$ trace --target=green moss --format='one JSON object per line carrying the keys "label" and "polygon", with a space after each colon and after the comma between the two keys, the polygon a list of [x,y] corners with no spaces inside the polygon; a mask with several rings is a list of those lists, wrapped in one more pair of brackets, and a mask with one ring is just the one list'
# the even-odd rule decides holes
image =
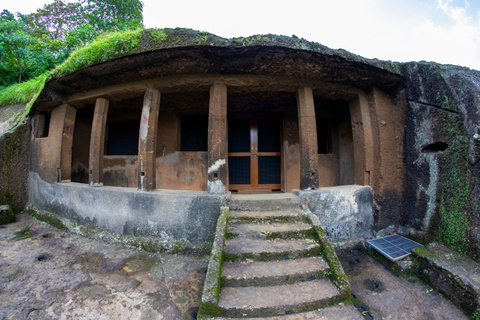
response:
{"label": "green moss", "polygon": [[39,220],[47,223],[59,229],[66,230],[67,228],[64,224],[58,217],[51,213],[44,212],[40,212],[36,207],[32,206],[31,206],[27,209],[27,213],[31,216]]}
{"label": "green moss", "polygon": [[226,311],[220,307],[216,305],[211,302],[206,302],[208,303],[201,303],[199,309],[199,318],[200,320],[209,318],[210,317],[223,317],[227,316]]}
{"label": "green moss", "polygon": [[19,170],[11,168],[14,163],[21,167],[26,160],[26,155],[23,154],[24,145],[25,141],[23,139],[24,127],[20,126],[13,131],[5,134],[1,142],[2,146],[1,161],[2,165],[1,169],[0,200],[0,204],[9,204],[15,213],[21,211],[24,205],[23,201],[25,197],[23,188],[24,178],[25,177],[19,176]]}
{"label": "green moss", "polygon": [[225,235],[225,239],[232,239],[238,236],[238,234],[234,234],[229,232],[226,232]]}
{"label": "green moss", "polygon": [[14,235],[16,235],[30,230],[30,227],[26,227],[22,228],[22,229],[15,232],[14,231]]}
{"label": "green moss", "polygon": [[224,244],[226,231],[229,218],[229,211],[228,207],[222,207],[220,215],[217,221],[217,224],[215,236],[209,262],[203,293],[198,315],[198,319],[207,319],[216,316],[221,316],[225,314],[225,310],[219,307],[218,308],[218,303],[221,287],[221,274],[224,260]]}
{"label": "green moss", "polygon": [[223,251],[222,259],[223,261],[232,262],[238,259],[239,259],[239,255],[237,254],[232,254],[224,252]]}
{"label": "green moss", "polygon": [[474,312],[472,316],[474,318],[472,319],[479,320],[480,320],[480,307],[477,307],[476,311]]}
{"label": "green moss", "polygon": [[11,274],[7,275],[6,278],[6,279],[11,280],[23,272],[21,269],[17,269],[16,271]]}
{"label": "green moss", "polygon": [[166,41],[168,37],[167,34],[164,29],[153,29],[149,30],[149,37],[150,43],[154,46],[159,46]]}
{"label": "green moss", "polygon": [[351,295],[351,287],[347,277],[339,260],[336,254],[333,246],[327,236],[325,232],[321,226],[317,225],[312,221],[307,214],[307,219],[313,226],[315,233],[315,237],[320,246],[320,250],[322,253],[324,258],[330,267],[330,277],[339,289],[340,294],[337,301],[340,301],[350,299]]}
{"label": "green moss", "polygon": [[452,115],[448,115],[444,130],[451,138],[448,148],[444,152],[441,174],[440,199],[437,221],[434,233],[436,240],[459,252],[464,253],[468,252],[468,234],[470,222],[468,214],[469,208],[470,181],[471,173],[468,158],[468,139],[463,127],[457,123],[458,119]]}
{"label": "green moss", "polygon": [[285,232],[271,232],[267,233],[265,237],[267,240],[280,239],[288,240],[293,239],[304,239],[313,238],[314,236],[314,230],[312,229],[308,229],[306,230],[297,230]]}
{"label": "green moss", "polygon": [[14,239],[17,240],[15,241],[26,239],[34,236],[32,235],[34,234],[27,234],[22,236]]}

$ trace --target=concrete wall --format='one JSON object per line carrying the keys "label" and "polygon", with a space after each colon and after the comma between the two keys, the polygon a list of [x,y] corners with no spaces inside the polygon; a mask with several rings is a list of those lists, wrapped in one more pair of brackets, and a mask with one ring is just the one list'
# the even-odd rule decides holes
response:
{"label": "concrete wall", "polygon": [[331,241],[359,240],[372,237],[373,217],[372,207],[373,201],[373,193],[371,188],[367,186],[349,185],[351,186],[341,186],[322,188],[312,191],[303,191],[297,190],[296,193],[299,197],[302,205],[308,207],[309,210],[318,217],[326,233]]}
{"label": "concrete wall", "polygon": [[162,191],[144,192],[131,188],[105,187],[93,187],[88,185],[76,183],[49,183],[41,179],[37,173],[29,172],[29,203],[36,206],[40,209],[52,212],[86,226],[104,229],[121,234],[142,236],[143,235],[150,235],[173,241],[186,241],[194,243],[206,242],[213,240],[216,222],[220,212],[220,207],[225,204],[228,195],[211,195],[206,192],[193,192],[189,191],[177,192]]}

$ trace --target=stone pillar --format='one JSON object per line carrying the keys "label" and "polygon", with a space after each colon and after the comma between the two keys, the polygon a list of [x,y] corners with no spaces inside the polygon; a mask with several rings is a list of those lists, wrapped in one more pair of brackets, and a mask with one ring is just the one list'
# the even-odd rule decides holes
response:
{"label": "stone pillar", "polygon": [[228,151],[227,114],[227,89],[226,85],[220,84],[214,84],[210,90],[209,116],[208,131],[208,193],[226,193],[228,189],[228,174],[227,170],[228,156]]}
{"label": "stone pillar", "polygon": [[354,147],[355,177],[355,184],[360,185],[371,185],[370,176],[373,171],[373,163],[374,159],[373,148],[373,134],[370,108],[368,100],[365,94],[361,93],[356,98],[349,101]]}
{"label": "stone pillar", "polygon": [[60,170],[60,174],[59,181],[71,181],[72,156],[73,140],[74,129],[75,123],[76,113],[77,109],[69,105],[63,105],[65,106],[63,127],[61,147]]}
{"label": "stone pillar", "polygon": [[319,184],[318,177],[318,152],[317,137],[316,122],[314,104],[312,89],[309,87],[302,87],[297,90],[297,104],[298,108],[299,130],[300,152],[300,189],[305,190],[314,189],[318,189]]}
{"label": "stone pillar", "polygon": [[145,93],[144,98],[139,133],[138,167],[138,190],[149,191],[156,189],[156,156],[157,134],[158,120],[160,99],[161,95],[159,91],[155,89],[148,89]]}
{"label": "stone pillar", "polygon": [[90,185],[101,184],[103,179],[103,163],[104,151],[105,131],[109,102],[109,101],[103,98],[97,98],[96,103],[90,140],[89,163],[89,181]]}

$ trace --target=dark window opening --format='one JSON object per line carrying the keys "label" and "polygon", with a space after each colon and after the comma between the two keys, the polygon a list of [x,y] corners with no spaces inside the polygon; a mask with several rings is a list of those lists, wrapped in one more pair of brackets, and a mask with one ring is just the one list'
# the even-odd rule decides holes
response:
{"label": "dark window opening", "polygon": [[193,116],[182,116],[181,121],[181,151],[208,151],[208,115],[197,115]]}
{"label": "dark window opening", "polygon": [[107,124],[106,133],[106,155],[138,155],[139,129],[140,123],[137,121],[133,122],[112,122]]}
{"label": "dark window opening", "polygon": [[318,118],[316,119],[317,129],[317,138],[318,150],[318,154],[326,154],[331,152],[330,141],[328,126],[326,118]]}
{"label": "dark window opening", "polygon": [[37,116],[36,138],[43,138],[48,137],[50,124],[51,114],[41,114]]}
{"label": "dark window opening", "polygon": [[430,144],[426,146],[422,149],[422,153],[433,153],[442,152],[446,150],[448,146],[449,145],[443,142],[435,142],[437,143]]}
{"label": "dark window opening", "polygon": [[51,114],[45,114],[44,119],[44,124],[43,128],[42,137],[48,137],[49,135],[50,122],[51,118]]}

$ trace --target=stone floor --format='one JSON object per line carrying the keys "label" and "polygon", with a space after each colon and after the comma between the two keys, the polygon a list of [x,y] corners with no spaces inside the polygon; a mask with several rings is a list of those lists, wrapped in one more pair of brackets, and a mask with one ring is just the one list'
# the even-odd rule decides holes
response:
{"label": "stone floor", "polygon": [[[82,237],[53,228],[26,215],[18,215],[18,222],[0,228],[0,319],[155,319],[195,319],[207,265],[207,256],[199,258],[184,255],[152,254]],[[357,309],[363,311],[365,319],[469,319],[437,292],[414,278],[400,279],[370,257],[358,251],[341,253],[341,261],[351,283]],[[14,233],[30,227],[22,233]],[[319,319],[326,319],[318,315]]]}
{"label": "stone floor", "polygon": [[440,319],[451,320],[470,319],[439,293],[430,287],[424,284],[416,277],[401,279],[397,277],[384,266],[369,256],[359,251],[350,251],[340,255],[341,262],[352,286],[352,295],[355,300],[355,305],[364,315],[365,319],[408,319],[423,320]]}
{"label": "stone floor", "polygon": [[[151,254],[78,236],[61,231],[25,215],[18,215],[17,222],[0,229],[0,319],[191,319],[195,319],[198,307],[207,265],[207,257],[196,258],[190,256],[163,254]],[[15,239],[14,233],[25,228],[31,228],[19,237]]]}

